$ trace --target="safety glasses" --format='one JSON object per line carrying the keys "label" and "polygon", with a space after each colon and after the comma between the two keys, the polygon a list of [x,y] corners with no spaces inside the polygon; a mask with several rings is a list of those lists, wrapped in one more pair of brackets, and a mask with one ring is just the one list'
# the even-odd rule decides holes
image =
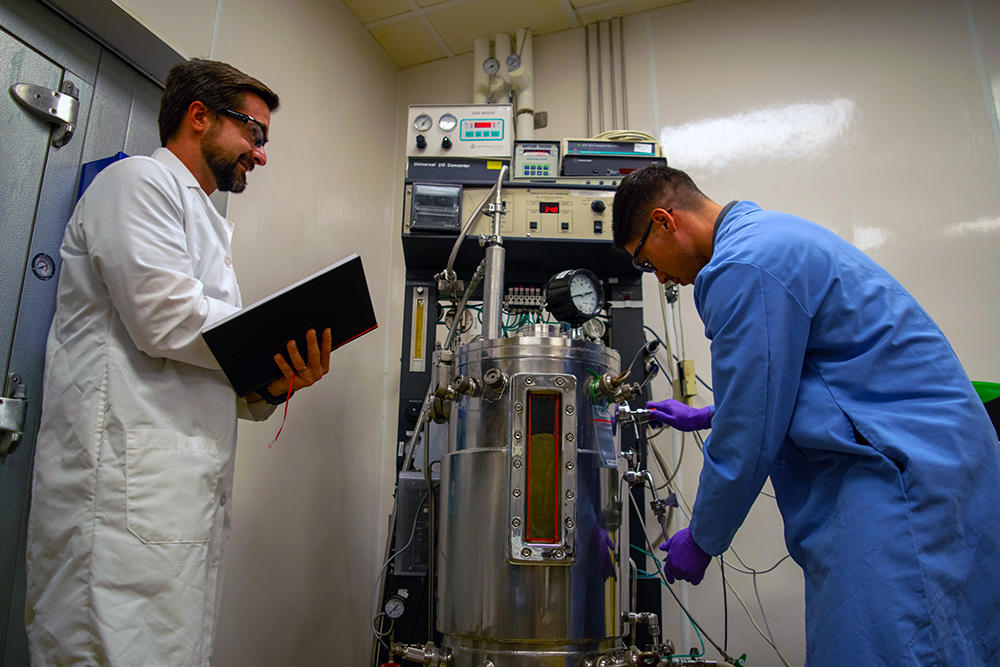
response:
{"label": "safety glasses", "polygon": [[[640,239],[632,256],[632,262],[634,267],[641,272],[655,273],[657,269],[653,264],[648,261],[643,261],[638,259],[640,253],[651,231],[654,221],[652,218],[644,233]],[[666,211],[672,214],[672,207]]]}
{"label": "safety glasses", "polygon": [[257,148],[264,146],[268,141],[268,139],[264,125],[252,117],[246,114],[232,110],[227,109],[220,112],[242,122],[248,126],[253,139],[253,145]]}

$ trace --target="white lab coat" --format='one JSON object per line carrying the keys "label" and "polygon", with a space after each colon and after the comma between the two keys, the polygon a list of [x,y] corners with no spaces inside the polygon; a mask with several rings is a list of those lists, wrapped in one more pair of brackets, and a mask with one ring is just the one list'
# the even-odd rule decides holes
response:
{"label": "white lab coat", "polygon": [[192,174],[168,149],[160,148],[150,157],[135,157],[113,164],[96,178],[78,204],[65,232],[55,315],[48,337],[41,425],[36,443],[32,502],[27,543],[29,636],[33,664],[198,667],[208,664],[219,606],[229,528],[237,417],[266,418],[274,409],[257,402],[253,415],[236,395],[201,337],[201,328],[241,308],[241,298],[231,259],[232,223],[218,214]]}

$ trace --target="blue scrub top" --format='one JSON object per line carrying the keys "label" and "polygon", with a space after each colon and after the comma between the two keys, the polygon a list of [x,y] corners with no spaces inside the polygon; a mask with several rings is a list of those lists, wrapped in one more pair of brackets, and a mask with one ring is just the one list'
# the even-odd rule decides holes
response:
{"label": "blue scrub top", "polygon": [[794,216],[763,210],[751,202],[738,202],[717,223],[712,259],[694,281],[695,302],[711,343],[715,409],[691,525],[694,540],[711,555],[725,552],[769,474],[784,521],[787,548],[805,574],[808,665],[1000,665],[1000,453],[996,433],[960,362],[940,329],[901,284],[862,252],[822,226]]}

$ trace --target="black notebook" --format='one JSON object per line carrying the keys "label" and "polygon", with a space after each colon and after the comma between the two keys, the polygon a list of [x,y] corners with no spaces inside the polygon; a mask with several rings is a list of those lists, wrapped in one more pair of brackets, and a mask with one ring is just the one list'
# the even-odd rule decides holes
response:
{"label": "black notebook", "polygon": [[281,352],[288,362],[287,341],[295,339],[304,361],[307,357],[306,331],[315,329],[320,340],[325,329],[331,328],[333,350],[378,327],[360,257],[354,254],[292,285],[205,328],[201,334],[239,396],[244,396],[280,378],[282,374],[273,357]]}

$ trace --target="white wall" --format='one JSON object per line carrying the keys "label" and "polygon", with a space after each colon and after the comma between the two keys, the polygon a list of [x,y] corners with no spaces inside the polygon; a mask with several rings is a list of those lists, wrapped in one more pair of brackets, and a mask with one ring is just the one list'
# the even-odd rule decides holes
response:
{"label": "white wall", "polygon": [[[1000,6],[986,0],[867,1],[707,0],[625,19],[629,129],[644,131],[662,139],[671,165],[689,171],[705,192],[720,203],[740,198],[816,220],[862,248],[908,288],[942,327],[972,379],[1000,380],[1000,355],[996,343],[1000,312],[994,288],[1000,281],[1000,162],[995,98],[1000,94],[1000,48],[994,38],[1000,28]],[[535,39],[536,108],[549,112],[549,127],[538,132],[538,139],[587,136],[584,33],[583,29]],[[774,641],[793,665],[805,661],[802,572],[787,560],[772,573],[756,577]],[[402,72],[400,114],[413,103],[471,102],[471,59],[466,57]],[[785,555],[780,517],[773,499],[761,496],[733,544],[746,564],[760,571],[769,568]],[[713,566],[701,586],[688,588],[691,612],[718,643],[725,637],[720,569]],[[730,593],[728,643],[730,654],[749,653],[751,664],[780,664]],[[681,299],[687,357],[695,359],[699,374],[711,385],[709,349],[688,288]],[[665,603],[664,634],[685,650],[698,643],[670,598]],[[684,496],[694,502],[701,456],[689,438],[681,474]],[[764,630],[750,577],[727,570],[728,576]],[[654,279],[643,285],[647,324],[663,332]],[[604,64],[605,129],[611,129],[610,72]],[[708,405],[712,398],[701,388],[695,404]],[[656,382],[653,392],[666,397],[666,383]],[[676,456],[670,442],[662,443],[663,453]]]}
{"label": "white wall", "polygon": [[362,256],[380,328],[333,354],[329,378],[290,401],[287,427],[272,448],[267,447],[280,425],[275,417],[263,424],[241,423],[237,464],[233,533],[214,666],[365,664],[369,648],[368,601],[377,561],[381,560],[385,517],[384,478],[392,466],[392,449],[386,447],[386,416],[396,417],[390,381],[399,370],[385,362],[399,343],[390,335],[392,278],[388,250],[396,243],[391,211],[396,193],[389,176],[395,166],[396,70],[339,5],[318,0],[223,2],[213,57],[230,62],[270,83],[282,97],[282,107],[273,117],[268,167],[252,173],[246,194],[231,199],[230,217],[238,223],[233,250],[246,300],[258,299],[355,251]]}

